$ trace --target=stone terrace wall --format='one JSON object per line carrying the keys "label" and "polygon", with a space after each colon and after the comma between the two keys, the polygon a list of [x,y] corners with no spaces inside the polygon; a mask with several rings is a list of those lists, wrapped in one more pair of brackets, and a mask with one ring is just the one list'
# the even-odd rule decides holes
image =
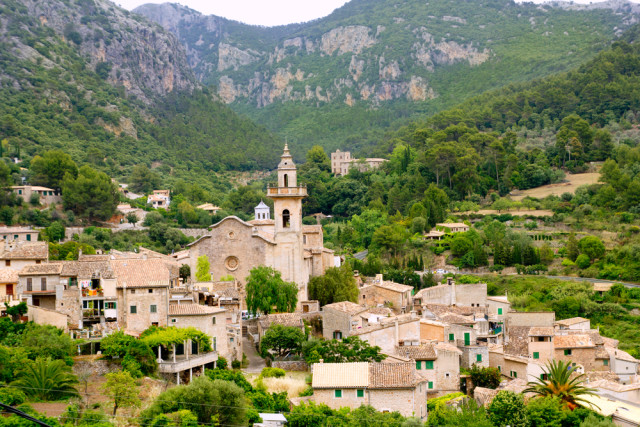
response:
{"label": "stone terrace wall", "polygon": [[309,365],[304,361],[271,361],[271,367],[278,368],[282,369],[286,371],[303,371],[305,372],[309,370]]}

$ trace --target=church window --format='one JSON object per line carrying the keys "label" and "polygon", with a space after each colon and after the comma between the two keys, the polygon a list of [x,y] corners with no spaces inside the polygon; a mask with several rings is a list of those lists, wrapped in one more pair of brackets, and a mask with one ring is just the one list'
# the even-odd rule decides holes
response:
{"label": "church window", "polygon": [[284,174],[284,187],[288,187],[289,186],[288,183],[289,182],[288,179],[288,174]]}
{"label": "church window", "polygon": [[225,261],[225,266],[228,270],[233,271],[234,271],[238,268],[239,262],[238,258],[234,256],[229,256]]}
{"label": "church window", "polygon": [[283,224],[283,228],[289,228],[290,226],[290,215],[289,210],[285,209],[282,214]]}

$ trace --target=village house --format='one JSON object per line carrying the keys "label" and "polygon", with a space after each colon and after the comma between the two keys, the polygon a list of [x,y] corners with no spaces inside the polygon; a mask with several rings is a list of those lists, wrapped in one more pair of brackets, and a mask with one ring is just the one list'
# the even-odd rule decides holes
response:
{"label": "village house", "polygon": [[550,327],[531,327],[528,332],[528,357],[543,362],[547,361],[554,358],[554,329]]}
{"label": "village house", "polygon": [[357,336],[360,340],[368,341],[371,346],[379,346],[382,352],[389,354],[394,354],[396,346],[401,345],[419,344],[421,342],[420,329],[420,319],[413,314],[403,314],[403,315],[385,318],[381,318],[378,324],[374,324],[351,331],[350,336]]}
{"label": "village house", "polygon": [[193,280],[196,270],[198,256],[207,255],[210,262],[210,271],[214,278],[231,275],[237,280],[243,283],[249,275],[252,268],[261,265],[269,266],[280,272],[284,280],[296,283],[299,289],[298,301],[308,300],[307,285],[310,277],[322,275],[326,268],[334,266],[333,251],[323,247],[322,227],[318,225],[302,225],[302,199],[307,196],[306,186],[297,184],[297,169],[286,145],[278,167],[278,184],[267,188],[267,196],[274,201],[274,220],[270,219],[269,208],[264,204],[256,206],[255,219],[249,222],[244,221],[234,216],[227,217],[212,226],[209,233],[189,245],[189,262]]}
{"label": "village house", "polygon": [[325,404],[333,409],[348,407],[355,409],[363,405],[369,405],[381,412],[398,412],[405,417],[416,417],[424,420],[427,415],[426,407],[428,386],[426,380],[415,372],[415,363],[379,363],[356,362],[352,363],[317,363],[313,365],[313,378],[312,382],[313,394],[312,399],[317,403]]}
{"label": "village house", "polygon": [[153,208],[160,208],[167,209],[169,206],[171,201],[170,196],[170,190],[154,190],[147,198],[147,204],[151,204]]}
{"label": "village house", "polygon": [[385,281],[382,274],[378,274],[373,281],[367,283],[359,289],[359,298],[358,300],[361,305],[369,307],[382,306],[388,307],[392,309],[397,313],[408,313],[412,308],[412,301],[411,294],[413,287],[389,281]]}
{"label": "village house", "polygon": [[428,396],[432,398],[449,393],[459,391],[460,387],[460,357],[462,353],[459,349],[454,346],[444,343],[424,343],[419,345],[411,345],[397,346],[395,354],[399,356],[411,360],[415,365],[416,373],[422,377],[427,381],[427,390]]}
{"label": "village house", "polygon": [[601,379],[589,382],[589,387],[594,388],[596,393],[602,396],[626,401],[640,406],[640,383],[624,383],[616,382],[605,379]]}
{"label": "village house", "polygon": [[45,308],[51,310],[55,310],[56,306],[56,287],[60,282],[60,277],[62,270],[62,265],[58,263],[54,264],[40,264],[28,265],[22,268],[19,273],[18,295],[29,305]]}
{"label": "village house", "polygon": [[0,243],[0,268],[8,268],[19,272],[24,266],[31,265],[40,264],[48,261],[49,257],[49,250],[47,242],[35,242],[13,241],[11,242]]}
{"label": "village house", "polygon": [[341,339],[350,336],[352,331],[362,328],[363,324],[363,320],[360,314],[366,311],[367,308],[349,301],[341,302],[325,305],[322,309],[323,336],[327,339]]}
{"label": "village house", "polygon": [[212,215],[215,215],[221,208],[210,203],[206,203],[198,206],[195,208],[203,210],[207,212]]}
{"label": "village house", "polygon": [[29,242],[38,240],[39,231],[35,230],[30,227],[0,227],[0,239],[6,241],[25,241]]}
{"label": "village house", "polygon": [[449,233],[453,233],[466,232],[470,230],[470,226],[464,223],[437,223],[435,227],[438,231],[443,231],[448,234]]}
{"label": "village house", "polygon": [[350,152],[343,152],[338,150],[330,154],[331,162],[331,172],[337,176],[343,176],[348,174],[351,168],[355,168],[361,172],[372,170],[378,168],[388,160],[380,158],[372,158],[360,159],[352,158]]}
{"label": "village house", "polygon": [[488,303],[487,296],[487,287],[486,283],[470,284],[457,284],[451,277],[447,277],[446,284],[442,284],[435,286],[421,289],[413,297],[413,303],[417,310],[428,304],[437,304],[451,306],[458,306],[475,307],[485,309]]}
{"label": "village house", "polygon": [[48,206],[61,203],[62,199],[61,195],[53,189],[40,186],[23,185],[21,186],[12,186],[11,188],[14,193],[28,203],[30,203],[36,196],[40,205]]}
{"label": "village house", "polygon": [[560,320],[555,322],[556,328],[560,330],[570,330],[587,331],[591,329],[590,320],[580,317],[575,317],[567,319]]}
{"label": "village house", "polygon": [[489,366],[498,369],[502,375],[510,379],[522,379],[526,381],[533,381],[536,379],[546,378],[545,375],[544,365],[541,361],[522,356],[506,353],[502,345],[493,345],[488,347],[489,357]]}
{"label": "village house", "polygon": [[0,303],[8,303],[16,299],[17,295],[17,290],[19,278],[17,271],[9,268],[0,268]]}
{"label": "village house", "polygon": [[632,384],[638,382],[638,368],[640,360],[636,359],[628,353],[615,347],[605,346],[605,351],[609,358],[609,366],[611,371],[618,376],[621,384]]}

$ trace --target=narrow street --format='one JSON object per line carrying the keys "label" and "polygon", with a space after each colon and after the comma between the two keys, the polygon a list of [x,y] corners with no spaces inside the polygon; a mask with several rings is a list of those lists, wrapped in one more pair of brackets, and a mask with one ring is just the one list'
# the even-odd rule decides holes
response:
{"label": "narrow street", "polygon": [[248,368],[243,369],[243,372],[248,373],[260,373],[264,367],[266,367],[265,361],[260,357],[255,348],[252,342],[247,338],[243,338],[243,350],[247,357],[249,362]]}

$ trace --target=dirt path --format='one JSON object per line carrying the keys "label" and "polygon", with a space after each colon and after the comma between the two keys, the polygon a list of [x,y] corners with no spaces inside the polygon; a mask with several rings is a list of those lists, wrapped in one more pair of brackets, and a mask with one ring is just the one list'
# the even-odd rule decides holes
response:
{"label": "dirt path", "polygon": [[249,364],[247,368],[243,369],[244,372],[249,373],[260,373],[264,367],[266,367],[265,361],[259,355],[253,343],[246,338],[243,338],[243,350],[249,360]]}

